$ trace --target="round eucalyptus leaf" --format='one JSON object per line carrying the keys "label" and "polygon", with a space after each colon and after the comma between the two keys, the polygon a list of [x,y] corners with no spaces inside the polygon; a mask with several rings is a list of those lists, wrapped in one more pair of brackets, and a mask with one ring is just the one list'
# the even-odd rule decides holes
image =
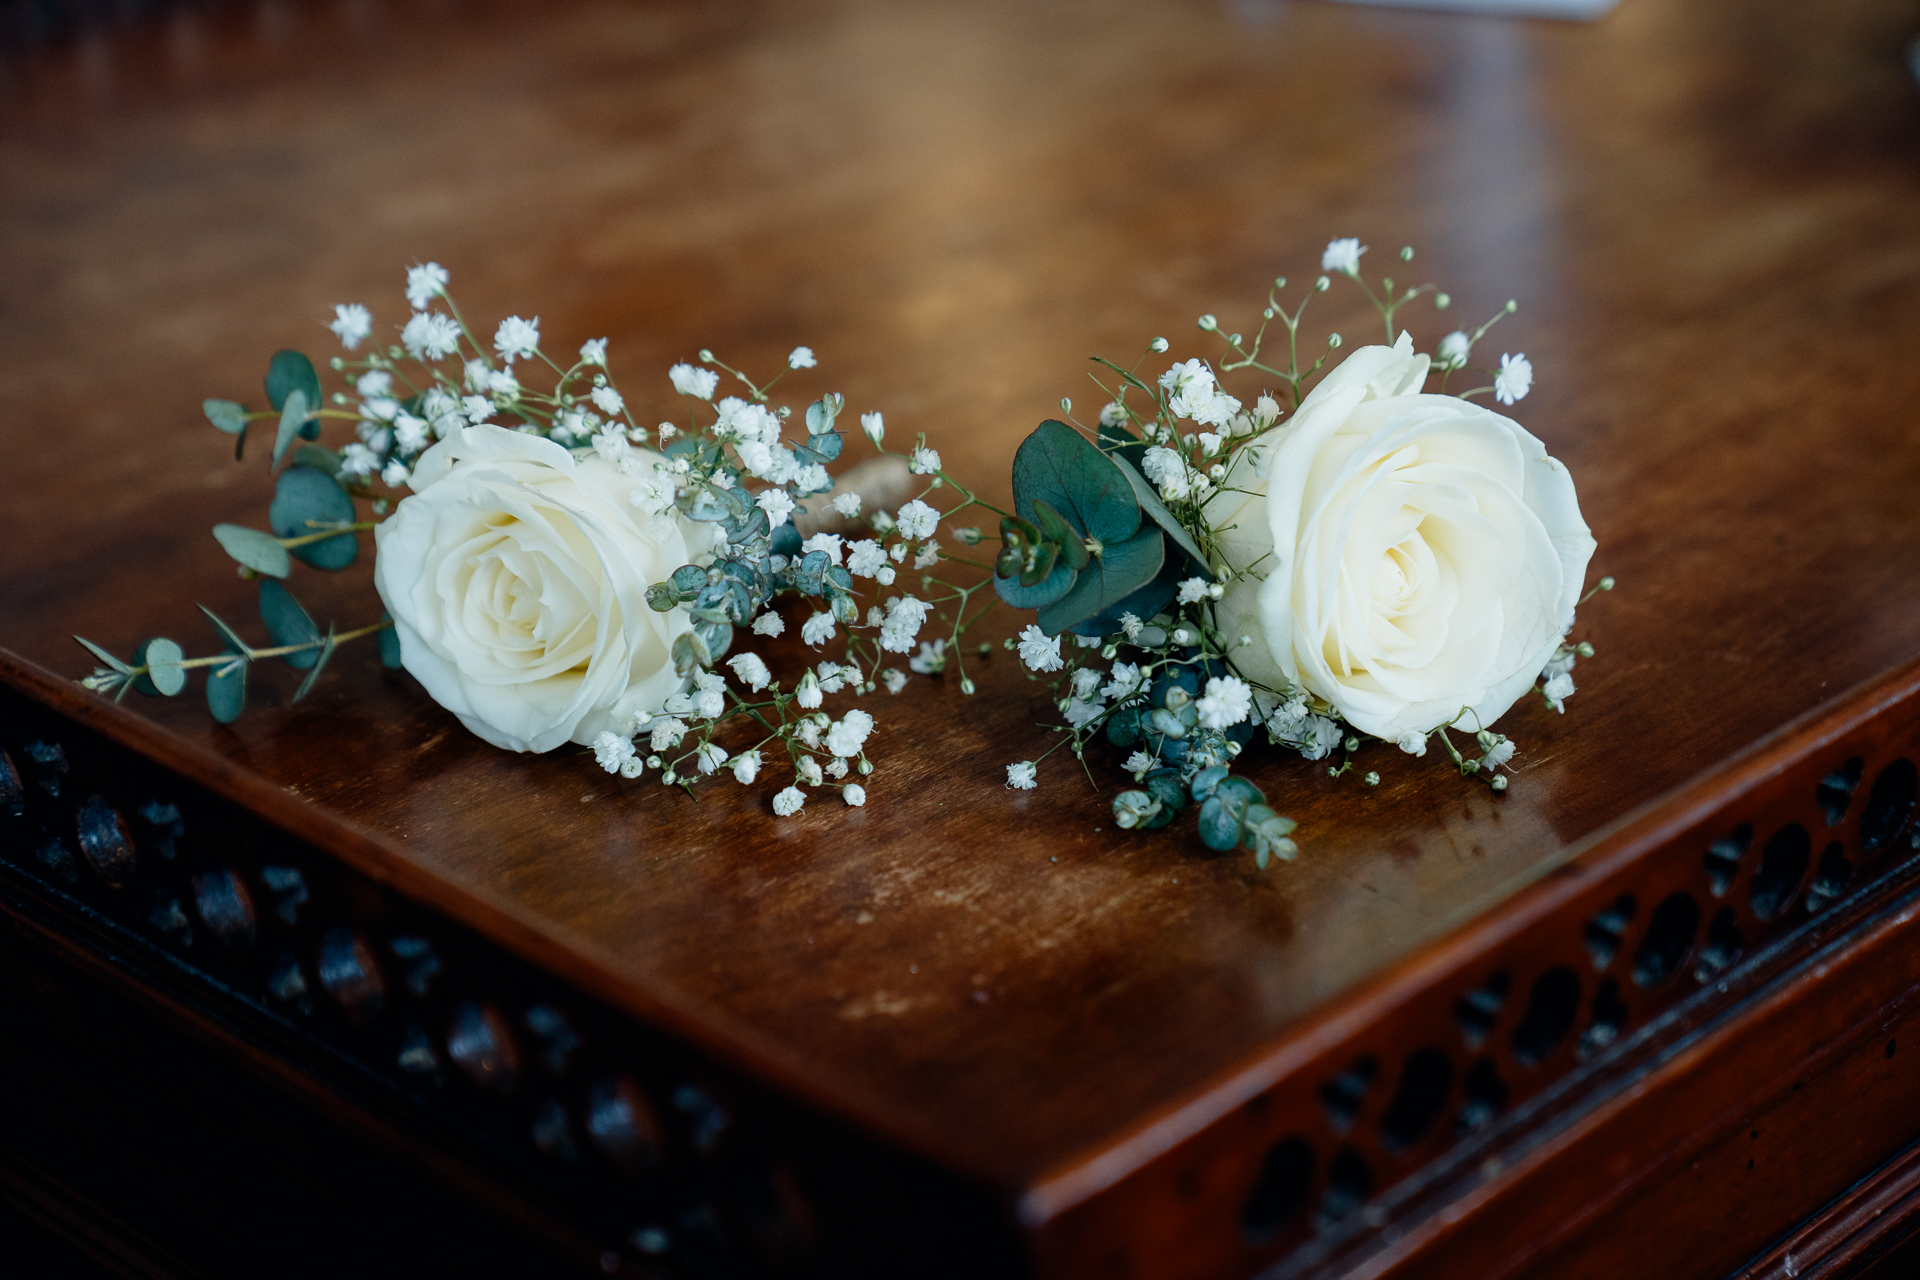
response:
{"label": "round eucalyptus leaf", "polygon": [[311,644],[315,647],[281,656],[289,665],[301,670],[311,668],[318,661],[321,633],[308,613],[279,581],[270,578],[262,580],[259,596],[260,616],[276,646]]}
{"label": "round eucalyptus leaf", "polygon": [[1229,776],[1220,780],[1215,790],[1215,795],[1238,812],[1244,813],[1252,807],[1264,804],[1264,795],[1258,786],[1242,776]]}
{"label": "round eucalyptus leaf", "polygon": [[1143,518],[1131,484],[1118,463],[1071,427],[1056,420],[1047,420],[1031,433],[1016,451],[1012,478],[1018,515],[1029,520],[1036,520],[1035,501],[1045,501],[1084,536],[1095,538],[1110,548],[1135,536]]}
{"label": "round eucalyptus leaf", "polygon": [[136,652],[134,666],[147,666],[148,671],[135,682],[136,691],[149,695],[175,696],[185,688],[186,672],[178,664],[184,660],[184,653],[175,642],[164,638],[153,638],[141,644]]}
{"label": "round eucalyptus leaf", "polygon": [[271,359],[265,381],[265,388],[271,407],[277,411],[283,410],[290,393],[296,390],[303,392],[308,409],[318,408],[322,402],[321,384],[316,370],[311,361],[301,352],[290,350],[282,350],[275,353]]}
{"label": "round eucalyptus leaf", "polygon": [[1204,801],[1212,796],[1217,786],[1229,776],[1229,771],[1223,766],[1216,765],[1202,770],[1193,777],[1190,786],[1191,795],[1197,801]]}
{"label": "round eucalyptus leaf", "polygon": [[1124,748],[1134,745],[1141,737],[1141,708],[1137,705],[1126,705],[1111,713],[1106,722],[1106,732],[1109,742],[1118,747]]}
{"label": "round eucalyptus leaf", "polygon": [[1145,788],[1149,796],[1160,803],[1161,808],[1159,813],[1141,823],[1142,829],[1156,829],[1172,822],[1188,805],[1187,791],[1177,772],[1173,770],[1164,770],[1152,774],[1146,779]]}
{"label": "round eucalyptus leaf", "polygon": [[1215,796],[1205,801],[1201,806],[1198,819],[1198,830],[1203,844],[1216,851],[1232,850],[1239,842],[1242,828],[1242,816]]}
{"label": "round eucalyptus leaf", "polygon": [[680,604],[680,592],[670,583],[655,583],[648,587],[645,594],[646,601],[650,608],[658,612],[668,612]]}
{"label": "round eucalyptus leaf", "polygon": [[[355,515],[352,500],[331,475],[314,467],[296,464],[287,468],[278,478],[274,497],[268,512],[270,526],[279,538],[296,538],[324,531],[320,526],[351,523]],[[357,559],[358,539],[352,531],[344,530],[334,536],[286,549],[290,555],[313,567],[331,572],[346,568]]]}
{"label": "round eucalyptus leaf", "polygon": [[206,684],[206,697],[210,713],[217,722],[228,725],[238,719],[245,707],[247,679],[249,664],[244,655],[228,647],[226,652],[234,656],[229,664],[218,664],[210,668]]}
{"label": "round eucalyptus leaf", "polygon": [[831,432],[835,421],[844,406],[844,397],[839,393],[830,393],[807,407],[805,421],[810,434],[819,435]]}
{"label": "round eucalyptus leaf", "polygon": [[241,434],[245,432],[248,422],[244,406],[236,402],[222,399],[210,398],[203,401],[203,412],[211,424],[225,434]]}
{"label": "round eucalyptus leaf", "polygon": [[[1161,612],[1177,595],[1179,582],[1191,572],[1184,557],[1170,553],[1165,559],[1159,573],[1150,581],[1127,596],[1106,606],[1096,613],[1069,628],[1077,634],[1088,636],[1106,636],[1120,629],[1122,615],[1129,613],[1140,619],[1148,619]],[[1151,524],[1142,536],[1152,531]]]}
{"label": "round eucalyptus leaf", "polygon": [[993,576],[993,586],[1002,600],[1013,607],[1023,609],[1040,609],[1052,604],[1068,593],[1074,585],[1077,576],[1067,563],[1056,561],[1050,574],[1036,585],[1030,587],[1021,585],[1018,577]]}
{"label": "round eucalyptus leaf", "polygon": [[[1152,525],[1117,545],[1109,542],[1101,555],[1091,559],[1086,569],[1078,573],[1069,593],[1040,611],[1039,624],[1049,635],[1069,630],[1132,597],[1136,591],[1152,582],[1161,572],[1165,563],[1166,540],[1157,526]],[[1152,614],[1136,614],[1144,618]]]}
{"label": "round eucalyptus leaf", "polygon": [[232,524],[217,524],[211,532],[231,558],[242,565],[272,577],[285,578],[290,572],[291,564],[288,551],[271,535],[251,528]]}

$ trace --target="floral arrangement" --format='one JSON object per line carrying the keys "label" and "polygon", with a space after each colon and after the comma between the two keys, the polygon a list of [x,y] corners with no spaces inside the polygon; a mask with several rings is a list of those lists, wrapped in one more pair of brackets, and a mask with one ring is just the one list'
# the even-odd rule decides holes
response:
{"label": "floral arrangement", "polygon": [[[1419,355],[1395,315],[1431,289],[1363,281],[1357,240],[1336,240],[1292,312],[1277,279],[1251,339],[1199,319],[1224,345],[1216,366],[1196,357],[1142,373],[1170,344],[1157,338],[1131,367],[1098,360],[1103,406],[1094,425],[1046,420],[1013,457],[1014,512],[999,511],[947,472],[924,438],[893,452],[879,411],[858,418],[879,456],[835,478],[846,404],[829,393],[798,409],[775,399],[783,378],[818,364],[804,345],[763,383],[706,351],[667,370],[681,419],[644,426],[609,372],[606,339],[587,341],[565,365],[543,350],[538,318],[507,317],[484,344],[447,293],[448,273],[431,262],[408,271],[409,317],[382,350],[365,306],[341,305],[330,326],[347,353],[329,362],[350,388],[326,396],[310,359],[282,350],[268,364],[265,410],[210,398],[203,409],[242,459],[252,431],[271,431],[268,530],[221,524],[212,534],[258,587],[265,646],[207,610],[222,651],[193,659],[168,638],[149,639],[127,661],[81,638],[103,665],[81,683],[103,693],[178,694],[201,668],[210,712],[223,723],[242,715],[252,666],[275,657],[306,673],[293,698],[305,696],[339,644],[367,636],[475,734],[503,749],[538,752],[578,743],[607,771],[683,788],[725,773],[744,786],[777,771],[773,812],[787,817],[824,786],[862,806],[875,716],[854,703],[920,675],[947,675],[973,695],[963,642],[969,628],[1000,602],[1038,615],[1007,647],[1050,686],[1062,722],[1054,748],[1006,767],[1009,788],[1034,788],[1041,760],[1063,745],[1079,758],[1104,735],[1136,783],[1112,802],[1120,827],[1159,828],[1193,804],[1207,846],[1291,859],[1293,824],[1232,768],[1255,735],[1346,775],[1366,738],[1422,756],[1436,740],[1460,770],[1504,791],[1515,744],[1491,726],[1529,691],[1563,711],[1582,646],[1566,642],[1593,545],[1567,472],[1530,433],[1473,398],[1516,404],[1532,383],[1525,356],[1504,355],[1489,384],[1451,393],[1493,320]],[[357,562],[361,530],[372,530],[381,618],[349,631],[322,630],[287,585],[297,567],[336,572]],[[1384,319],[1387,341],[1332,362],[1339,334],[1303,368],[1301,316],[1337,275],[1362,287]],[[753,646],[785,632],[784,601],[814,659],[779,673]],[[963,552],[996,537],[955,520],[975,507],[1000,520],[991,564]],[[1221,379],[1241,374],[1267,380],[1248,406]],[[1262,352],[1276,321],[1287,337],[1285,363]],[[338,450],[317,442],[328,421],[352,425]]]}
{"label": "floral arrangement", "polygon": [[[1428,356],[1395,323],[1400,309],[1426,293],[1441,310],[1451,301],[1433,288],[1363,280],[1357,239],[1329,243],[1317,276],[1290,312],[1277,278],[1250,339],[1203,315],[1197,327],[1221,338],[1219,366],[1188,358],[1144,381],[1141,364],[1170,347],[1158,337],[1130,368],[1099,358],[1104,405],[1093,428],[1047,421],[1020,446],[1013,469],[1016,516],[1003,519],[994,585],[1007,603],[1039,613],[1018,642],[1026,666],[1050,674],[1075,756],[1099,733],[1130,754],[1124,766],[1142,786],[1114,799],[1119,826],[1157,828],[1196,802],[1201,840],[1213,849],[1252,848],[1259,863],[1295,856],[1291,822],[1268,807],[1258,787],[1229,771],[1258,726],[1270,743],[1316,761],[1342,752],[1334,776],[1349,772],[1365,738],[1420,756],[1437,740],[1460,771],[1504,792],[1516,745],[1491,726],[1530,690],[1559,712],[1574,691],[1570,669],[1592,646],[1566,643],[1595,543],[1580,514],[1570,473],[1518,422],[1472,401],[1483,394],[1512,406],[1530,391],[1533,370],[1524,355],[1504,354],[1489,383],[1450,393],[1451,380],[1471,371],[1474,348],[1513,303],[1475,330],[1448,333]],[[1386,345],[1363,347],[1324,372],[1343,341],[1337,332],[1304,368],[1300,326],[1308,303],[1340,276],[1363,289],[1385,324]],[[1272,381],[1250,406],[1226,391],[1219,377],[1249,370]],[[1286,335],[1285,365],[1262,352],[1276,321]],[[1009,786],[1035,786],[1035,761],[1008,766]]]}

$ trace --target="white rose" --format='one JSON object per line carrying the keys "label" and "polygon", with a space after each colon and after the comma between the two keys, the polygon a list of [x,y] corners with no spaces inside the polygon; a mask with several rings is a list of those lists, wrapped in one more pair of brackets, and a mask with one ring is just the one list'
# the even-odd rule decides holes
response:
{"label": "white rose", "polygon": [[[646,604],[644,591],[710,547],[713,526],[668,515],[651,516],[628,500],[639,481],[596,455],[577,458],[554,442],[488,424],[460,429],[422,454],[413,471],[414,492],[376,530],[375,585],[395,622],[405,667],[476,735],[504,749],[543,752],[568,741],[591,744],[600,733],[631,734],[635,721],[653,715],[681,685],[671,658],[672,641],[691,625],[683,608],[659,614]],[[658,455],[635,449],[636,475],[649,473]]]}
{"label": "white rose", "polygon": [[1470,730],[1491,724],[1531,687],[1570,623],[1595,542],[1581,516],[1570,474],[1527,430],[1497,412],[1454,397],[1419,393],[1429,366],[1404,333],[1395,347],[1371,346],[1354,352],[1310,393],[1288,423],[1238,454],[1233,472],[1206,510],[1231,567],[1255,572],[1231,584],[1216,613],[1223,635],[1254,637],[1232,659],[1249,678],[1275,688],[1295,684],[1325,700],[1354,728],[1393,742],[1455,722]]}

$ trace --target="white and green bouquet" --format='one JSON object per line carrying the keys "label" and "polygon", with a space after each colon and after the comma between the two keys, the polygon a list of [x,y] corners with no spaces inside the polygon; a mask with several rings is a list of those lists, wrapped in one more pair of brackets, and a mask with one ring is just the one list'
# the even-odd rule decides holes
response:
{"label": "white and green bouquet", "polygon": [[[783,378],[818,364],[804,345],[763,383],[707,352],[667,370],[680,420],[644,425],[610,375],[605,338],[586,342],[565,365],[543,350],[538,318],[507,317],[485,344],[447,294],[448,273],[431,262],[408,271],[409,315],[391,346],[371,346],[371,312],[344,304],[330,326],[348,353],[329,362],[350,388],[326,396],[310,359],[284,350],[269,362],[265,410],[209,399],[204,412],[243,455],[251,431],[270,431],[274,491],[265,530],[219,524],[212,533],[258,587],[264,646],[209,611],[222,652],[191,659],[170,639],[147,640],[127,662],[82,639],[103,665],[82,683],[101,692],[177,695],[200,667],[211,714],[225,722],[241,715],[253,664],[276,658],[306,672],[294,700],[307,693],[339,643],[366,636],[478,736],[503,749],[542,752],[577,743],[606,771],[688,790],[708,775],[778,782],[770,807],[788,817],[821,787],[864,805],[875,717],[860,701],[907,687],[909,672],[953,680],[970,696],[966,632],[999,603],[1038,614],[1008,646],[1034,674],[1052,676],[1059,741],[1006,769],[1006,786],[1031,789],[1050,750],[1108,739],[1136,784],[1113,801],[1119,826],[1157,828],[1196,803],[1201,839],[1216,850],[1245,845],[1260,863],[1295,856],[1291,824],[1233,766],[1256,737],[1348,773],[1365,738],[1421,755],[1437,740],[1460,769],[1503,791],[1515,746],[1491,727],[1528,690],[1563,710],[1580,647],[1565,642],[1593,546],[1566,470],[1514,421],[1472,401],[1481,394],[1516,403],[1532,381],[1525,356],[1503,356],[1490,384],[1450,394],[1488,328],[1446,335],[1430,357],[1394,328],[1397,310],[1432,289],[1362,281],[1356,240],[1330,244],[1319,277],[1289,313],[1277,280],[1251,340],[1200,318],[1225,344],[1217,367],[1197,358],[1142,372],[1163,338],[1130,367],[1099,360],[1104,404],[1094,425],[1046,420],[1013,457],[1014,511],[1000,511],[948,473],[922,436],[892,452],[879,411],[858,416],[878,456],[838,476],[845,401],[830,392],[797,409],[776,399]],[[1337,274],[1361,285],[1383,316],[1389,345],[1364,347],[1327,370],[1340,336],[1302,368],[1301,315]],[[345,633],[319,627],[289,587],[297,567],[334,572],[354,564],[370,528],[382,617]],[[784,634],[792,617],[808,657],[779,663],[763,640]],[[1227,374],[1265,380],[1250,405],[1224,389]],[[1285,365],[1261,352],[1275,321],[1286,331]],[[997,535],[957,520],[975,509],[999,518]],[[336,448],[319,442],[334,421],[353,434]]]}

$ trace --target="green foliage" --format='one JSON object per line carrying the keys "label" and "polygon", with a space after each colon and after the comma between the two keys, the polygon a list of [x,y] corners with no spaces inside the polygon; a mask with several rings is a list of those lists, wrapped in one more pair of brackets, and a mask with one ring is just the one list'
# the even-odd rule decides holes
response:
{"label": "green foliage", "polygon": [[1051,635],[1063,632],[1113,606],[1119,605],[1148,584],[1160,573],[1165,562],[1166,541],[1156,526],[1143,530],[1117,545],[1107,544],[1101,555],[1092,559],[1087,569],[1077,575],[1072,587],[1060,600],[1039,610],[1039,626]]}
{"label": "green foliage", "polygon": [[306,426],[310,404],[303,390],[296,388],[286,396],[276,434],[271,463],[273,467],[279,466],[288,449]]}
{"label": "green foliage", "polygon": [[323,446],[307,444],[294,450],[294,464],[312,468],[323,472],[337,480],[341,470],[341,459],[336,452]]}
{"label": "green foliage", "polygon": [[73,638],[113,671],[123,675],[130,674],[130,666],[96,644],[76,634]]}
{"label": "green foliage", "polygon": [[259,596],[259,607],[262,620],[277,646],[316,644],[315,647],[283,655],[286,662],[297,669],[306,670],[315,666],[319,659],[320,631],[310,616],[289,591],[276,580],[270,578],[262,580]]}
{"label": "green foliage", "polygon": [[313,661],[292,699],[292,703],[298,703],[307,695],[334,652],[336,645],[336,636],[331,626],[322,645],[313,656]]}
{"label": "green foliage", "polygon": [[808,406],[805,419],[809,434],[817,436],[833,432],[835,420],[844,407],[844,397],[838,393],[830,393]]}
{"label": "green foliage", "polygon": [[250,665],[243,651],[236,649],[230,640],[225,649],[226,653],[233,655],[232,661],[210,667],[206,684],[206,697],[210,713],[217,722],[231,725],[243,712],[245,707],[248,672]]}
{"label": "green foliage", "polygon": [[317,408],[323,401],[320,381],[314,365],[303,353],[291,350],[282,350],[275,353],[271,359],[265,381],[265,390],[272,410],[282,411],[291,393],[297,390],[302,393],[309,408]]}
{"label": "green foliage", "polygon": [[1191,561],[1205,562],[1199,546],[1171,514],[1131,462],[1099,448],[1065,423],[1048,419],[1023,442],[1015,457],[1013,482],[1017,515],[1004,518],[1000,527],[1003,547],[995,565],[994,587],[1006,604],[1039,610],[1039,625],[1051,635],[1070,630],[1090,636],[1116,630],[1122,612],[1149,619],[1172,598]]}
{"label": "green foliage", "polygon": [[291,563],[288,551],[272,535],[243,526],[222,523],[213,527],[213,535],[232,558],[243,566],[272,577],[285,578],[290,573]]}
{"label": "green foliage", "polygon": [[201,610],[219,632],[225,645],[230,652],[250,653],[250,648],[234,629],[222,619],[204,606],[199,606]]}
{"label": "green foliage", "polygon": [[179,665],[184,659],[184,653],[175,642],[164,638],[154,638],[142,643],[135,653],[134,666],[145,666],[148,670],[135,681],[135,688],[140,692],[149,695],[175,696],[185,688],[187,672]]}
{"label": "green foliage", "polygon": [[1268,807],[1261,789],[1245,778],[1230,775],[1224,766],[1215,765],[1197,772],[1190,785],[1193,799],[1201,804],[1198,820],[1199,834],[1206,847],[1223,852],[1242,845],[1254,852],[1257,866],[1264,871],[1274,856],[1290,861],[1297,853],[1297,846],[1288,837],[1297,824]]}
{"label": "green foliage", "polygon": [[248,427],[247,411],[243,405],[225,399],[209,398],[203,401],[203,411],[211,425],[223,433],[235,435],[243,434]]}
{"label": "green foliage", "polygon": [[[279,538],[298,538],[322,532],[324,526],[351,524],[355,515],[352,500],[333,477],[317,468],[296,464],[280,474],[268,513],[270,526]],[[353,532],[343,530],[340,534],[286,549],[292,556],[313,567],[336,572],[351,565],[357,557],[358,541]]]}
{"label": "green foliage", "polygon": [[1044,501],[1067,519],[1075,530],[1104,544],[1119,543],[1133,536],[1140,524],[1141,510],[1117,464],[1072,427],[1052,419],[1043,422],[1021,445],[1014,456],[1013,479],[1017,513],[1030,521],[1035,520],[1034,502]]}

